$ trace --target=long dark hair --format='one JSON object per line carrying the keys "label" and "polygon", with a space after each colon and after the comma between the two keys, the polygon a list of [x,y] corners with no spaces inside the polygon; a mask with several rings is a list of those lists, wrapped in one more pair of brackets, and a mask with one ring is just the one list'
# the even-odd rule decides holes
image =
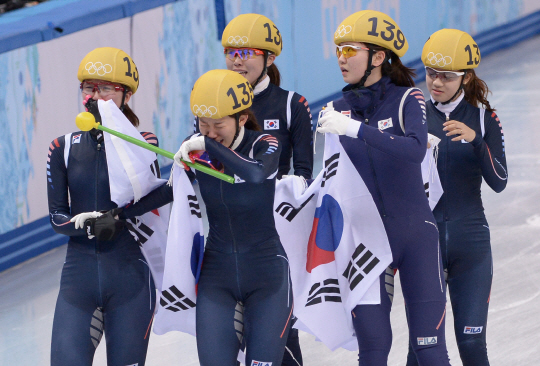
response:
{"label": "long dark hair", "polygon": [[[237,113],[238,117],[242,116],[243,115],[247,115],[248,118],[244,126],[247,129],[255,131],[262,131],[261,127],[260,127],[254,114],[250,108],[241,111]],[[231,115],[230,117],[235,118],[235,115]]]}
{"label": "long dark hair", "polygon": [[413,87],[415,86],[414,79],[416,76],[414,69],[406,67],[401,61],[399,57],[393,52],[383,47],[373,44],[369,43],[365,43],[366,46],[376,52],[379,51],[384,51],[386,54],[386,59],[383,63],[381,67],[381,71],[382,75],[390,77],[392,83],[398,86]]}
{"label": "long dark hair", "polygon": [[465,93],[464,97],[467,102],[474,106],[479,108],[481,103],[486,110],[493,112],[496,110],[491,107],[487,97],[490,92],[486,83],[475,74],[474,68],[469,70],[462,70],[471,75],[470,80],[463,87]]}
{"label": "long dark hair", "polygon": [[138,127],[139,125],[139,119],[130,107],[126,104],[124,104],[123,108],[123,112],[126,117],[131,123],[134,127]]}
{"label": "long dark hair", "polygon": [[279,87],[281,82],[281,76],[279,71],[275,63],[271,63],[273,64],[269,66],[267,70],[267,75],[269,76],[270,80],[271,83]]}

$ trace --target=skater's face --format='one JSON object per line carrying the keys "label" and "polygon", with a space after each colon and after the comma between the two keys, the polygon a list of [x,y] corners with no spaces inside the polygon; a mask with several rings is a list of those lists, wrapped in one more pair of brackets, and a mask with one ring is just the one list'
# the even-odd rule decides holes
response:
{"label": "skater's face", "polygon": [[[207,117],[199,117],[199,129],[202,134],[218,142],[227,147],[231,145],[236,132],[236,126],[235,117],[227,116],[218,119],[214,119]],[[240,127],[244,126],[248,118],[247,114],[239,116],[239,123]]]}
{"label": "skater's face", "polygon": [[[338,58],[338,65],[340,68],[344,82],[351,84],[359,83],[366,71],[368,64],[369,50],[364,43],[356,42],[344,42],[339,45],[336,50],[336,54]],[[368,86],[378,81],[381,77],[381,72],[379,67],[385,59],[385,55],[384,51],[376,51],[372,58],[372,65],[375,66],[371,74],[363,85]]]}
{"label": "skater's face", "polygon": [[[124,92],[125,87],[117,83],[113,83],[101,80],[85,80],[81,85],[81,92],[83,100],[84,101],[88,94],[95,100],[99,100],[99,99],[107,101],[112,99],[119,108],[120,108],[122,101],[122,96]],[[128,91],[125,97],[124,104],[127,104],[130,99],[132,95],[132,91]]]}
{"label": "skater's face", "polygon": [[[465,78],[463,82],[464,86],[470,80],[471,74],[457,71],[455,72],[450,72],[443,70],[434,68],[426,67],[426,84],[431,97],[438,102],[446,102],[455,95],[461,84],[463,78]],[[460,96],[458,95],[453,100]]]}
{"label": "skater's face", "polygon": [[[249,51],[252,49],[237,49],[225,48],[225,57],[227,69],[237,72],[248,80],[252,86],[262,73],[264,64],[264,55]],[[267,60],[267,67],[273,64],[276,56],[270,53]],[[245,53],[244,50],[248,50]]]}

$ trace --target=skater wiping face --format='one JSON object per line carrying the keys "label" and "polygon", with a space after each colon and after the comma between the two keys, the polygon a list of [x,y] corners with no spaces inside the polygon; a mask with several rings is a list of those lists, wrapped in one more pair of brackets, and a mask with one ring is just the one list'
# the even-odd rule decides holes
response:
{"label": "skater wiping face", "polygon": [[[463,71],[447,71],[430,67],[426,67],[426,84],[431,97],[437,102],[446,102],[455,95],[463,81],[463,85],[467,84],[471,77],[470,73],[465,74]],[[452,100],[458,98],[461,93],[458,93]]]}
{"label": "skater wiping face", "polygon": [[[358,42],[343,42],[336,49],[336,54],[338,58],[338,62],[342,75],[344,81],[349,84],[355,84],[359,83],[365,73],[368,66],[369,49],[364,43]],[[378,81],[382,76],[380,66],[385,59],[385,51],[376,51],[372,57],[372,65],[375,66],[370,75],[367,79],[364,85],[367,86],[371,85]]]}
{"label": "skater wiping face", "polygon": [[[230,48],[226,48],[225,51],[227,69],[238,73],[247,79],[252,86],[255,83],[263,71],[264,67],[264,54],[262,50],[250,48],[240,48],[236,49]],[[269,52],[266,65],[268,67],[273,64],[276,56]]]}
{"label": "skater wiping face", "polygon": [[[202,135],[204,135],[218,142],[227,147],[229,147],[232,143],[236,133],[236,119],[232,116],[226,116],[218,119],[214,119],[207,117],[199,117],[199,129]],[[248,115],[244,114],[239,116],[239,126],[240,128],[244,126],[248,119]]]}
{"label": "skater wiping face", "polygon": [[[123,93],[128,88],[120,84],[101,80],[96,80],[92,79],[90,80],[86,80],[81,83],[81,94],[84,101],[89,94],[93,100],[97,100],[101,99],[106,101],[113,100],[118,107],[121,108]],[[124,101],[124,104],[128,103],[133,93],[131,91],[127,91]]]}

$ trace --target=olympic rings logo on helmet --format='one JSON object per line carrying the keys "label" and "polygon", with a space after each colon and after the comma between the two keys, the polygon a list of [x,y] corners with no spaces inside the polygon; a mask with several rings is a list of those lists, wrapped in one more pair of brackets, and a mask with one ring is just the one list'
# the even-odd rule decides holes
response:
{"label": "olympic rings logo on helmet", "polygon": [[249,41],[247,36],[230,36],[227,41],[229,45],[242,46],[247,45]]}
{"label": "olympic rings logo on helmet", "polygon": [[443,55],[439,53],[435,54],[433,52],[429,52],[427,56],[426,57],[427,62],[428,62],[433,66],[438,66],[443,67],[452,63],[452,58],[449,56],[443,56]]}
{"label": "olympic rings logo on helmet", "polygon": [[97,73],[100,76],[104,76],[104,75],[112,72],[112,66],[108,64],[103,64],[100,62],[96,62],[95,64],[92,62],[88,62],[85,66],[85,70],[89,72],[88,73],[92,75]]}
{"label": "olympic rings logo on helmet", "polygon": [[204,105],[193,105],[193,113],[199,117],[211,117],[217,113],[217,108],[213,106],[208,107]]}
{"label": "olympic rings logo on helmet", "polygon": [[335,38],[341,38],[352,31],[352,27],[349,25],[341,25],[336,31],[334,37]]}

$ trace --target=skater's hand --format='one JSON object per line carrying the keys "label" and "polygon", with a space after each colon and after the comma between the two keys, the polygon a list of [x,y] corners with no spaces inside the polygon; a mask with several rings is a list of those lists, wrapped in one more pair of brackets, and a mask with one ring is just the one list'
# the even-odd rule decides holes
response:
{"label": "skater's hand", "polygon": [[453,120],[450,120],[442,124],[444,125],[443,131],[447,131],[446,136],[457,136],[453,138],[452,137],[451,141],[458,141],[463,139],[469,143],[473,141],[476,136],[476,132],[461,122]]}
{"label": "skater's hand", "polygon": [[98,101],[93,99],[88,94],[83,102],[84,107],[85,106],[86,111],[90,112],[95,118],[96,122],[101,123],[102,121],[98,106]]}
{"label": "skater's hand", "polygon": [[125,226],[125,220],[120,220],[118,216],[123,210],[122,208],[115,208],[92,220],[92,219],[86,221],[85,224],[87,227],[87,233],[89,229],[98,240],[103,241],[107,241],[114,240],[123,229]]}
{"label": "skater's hand", "polygon": [[[94,220],[98,217],[102,215],[102,213],[94,211],[92,212],[87,212],[81,213],[73,217],[69,220],[75,224],[75,229],[78,229],[85,228],[85,222],[88,220]],[[86,231],[89,239],[91,239],[94,237],[93,230],[92,232]]]}
{"label": "skater's hand", "polygon": [[174,161],[180,166],[183,167],[182,160],[187,162],[191,161],[193,163],[195,162],[193,158],[188,154],[192,151],[205,150],[205,143],[204,136],[197,136],[183,142],[180,148],[174,157]]}
{"label": "skater's hand", "polygon": [[291,175],[283,175],[281,179],[286,179],[291,178],[289,179],[294,179],[294,184],[297,189],[298,189],[300,194],[303,194],[308,187],[309,185],[305,178],[303,176]]}
{"label": "skater's hand", "polygon": [[324,113],[322,117],[318,121],[318,125],[317,132],[322,133],[329,133],[341,135],[345,135],[350,137],[357,138],[361,123],[334,110],[331,110]]}

